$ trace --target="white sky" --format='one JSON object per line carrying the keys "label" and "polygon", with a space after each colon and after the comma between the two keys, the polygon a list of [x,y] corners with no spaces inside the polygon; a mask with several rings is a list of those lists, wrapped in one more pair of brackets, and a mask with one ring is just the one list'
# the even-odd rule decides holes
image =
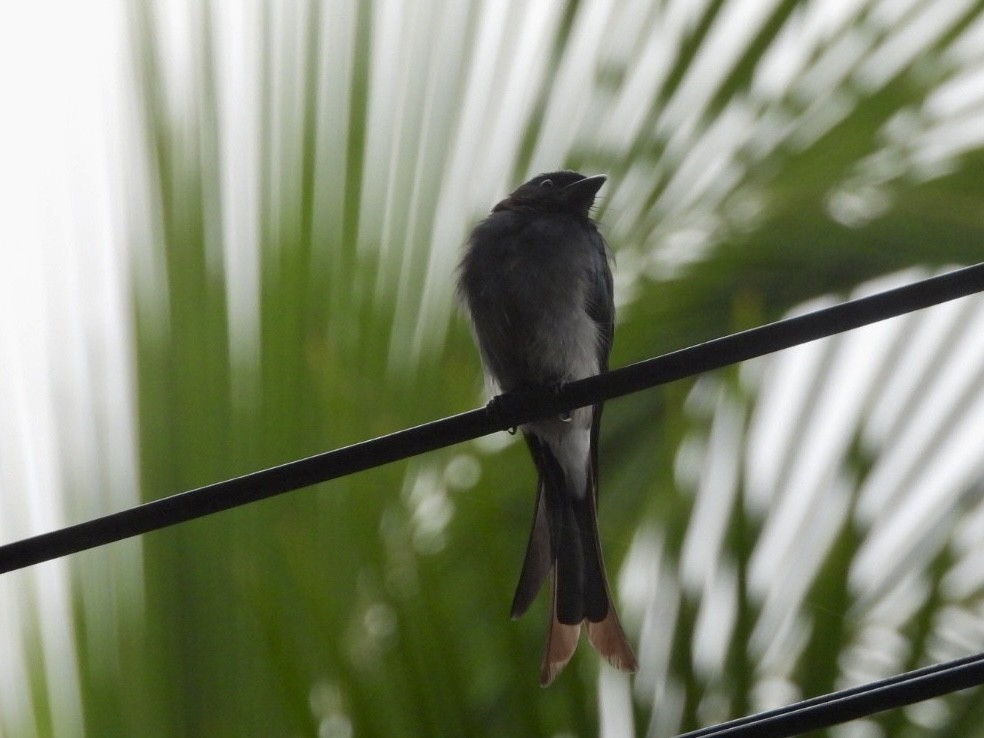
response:
{"label": "white sky", "polygon": [[[135,499],[129,368],[126,347],[123,236],[122,126],[121,7],[112,0],[79,2],[0,3],[0,400],[0,542],[6,543]],[[26,682],[20,633],[33,626],[39,634],[48,673],[64,676],[51,682],[55,734],[77,735],[81,713],[66,581],[69,566],[62,560],[0,578],[0,715],[23,715]],[[66,498],[65,489],[86,487],[108,478],[115,482],[83,498]],[[113,444],[114,454],[100,453],[99,440]],[[55,459],[71,459],[72,469],[59,469]]]}

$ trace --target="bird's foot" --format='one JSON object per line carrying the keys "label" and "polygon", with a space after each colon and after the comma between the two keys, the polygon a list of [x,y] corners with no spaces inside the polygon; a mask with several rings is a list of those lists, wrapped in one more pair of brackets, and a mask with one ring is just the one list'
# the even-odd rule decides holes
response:
{"label": "bird's foot", "polygon": [[[553,382],[542,385],[542,390],[550,399],[551,404],[555,405],[559,402],[559,397],[565,385],[565,382]],[[558,418],[561,422],[568,423],[572,421],[572,411],[565,410],[558,413]]]}
{"label": "bird's foot", "polygon": [[[511,433],[515,433],[518,426],[529,419],[531,410],[536,409],[534,417],[550,416],[552,409],[556,407],[559,395],[564,386],[564,382],[525,385],[507,393],[495,396],[486,404],[486,410],[500,428],[506,429]],[[570,422],[572,417],[571,411],[562,411],[556,415],[563,422]]]}

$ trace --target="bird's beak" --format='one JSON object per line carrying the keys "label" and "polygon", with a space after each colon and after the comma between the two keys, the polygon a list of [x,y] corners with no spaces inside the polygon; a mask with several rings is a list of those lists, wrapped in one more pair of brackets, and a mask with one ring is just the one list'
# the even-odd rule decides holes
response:
{"label": "bird's beak", "polygon": [[593,197],[607,180],[607,176],[603,174],[597,174],[577,181],[567,186],[565,190],[570,192],[574,191],[587,194],[588,192]]}
{"label": "bird's beak", "polygon": [[600,189],[607,179],[606,175],[600,174],[579,180],[565,187],[563,191],[565,198],[570,202],[579,204],[586,210],[590,208],[597,193]]}

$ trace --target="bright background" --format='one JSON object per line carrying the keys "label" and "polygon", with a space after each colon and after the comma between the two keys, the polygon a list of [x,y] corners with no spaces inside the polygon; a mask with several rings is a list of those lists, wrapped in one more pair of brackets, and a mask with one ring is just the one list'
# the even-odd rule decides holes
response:
{"label": "bright background", "polygon": [[[597,215],[618,257],[616,366],[981,259],[984,224],[984,20],[981,4],[957,0],[846,2],[590,0],[243,2],[98,0],[0,4],[0,541],[5,543],[148,500],[475,407],[483,401],[477,356],[453,300],[454,268],[468,229],[519,181],[562,166],[609,174]],[[520,443],[501,435],[0,577],[0,736],[672,735],[684,730],[984,649],[984,341],[984,300],[974,297],[608,404],[603,435],[601,520],[608,562],[642,667],[632,680],[606,669],[586,647],[550,690],[536,687],[547,601],[517,623],[506,617],[531,515],[534,475]],[[832,730],[835,736],[984,736],[982,701],[971,691]]]}

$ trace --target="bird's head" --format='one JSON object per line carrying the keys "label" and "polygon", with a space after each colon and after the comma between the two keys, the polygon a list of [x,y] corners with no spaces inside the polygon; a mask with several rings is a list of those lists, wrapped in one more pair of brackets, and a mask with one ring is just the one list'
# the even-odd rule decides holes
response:
{"label": "bird's head", "polygon": [[493,208],[493,212],[509,210],[543,213],[566,213],[587,217],[597,193],[606,180],[606,175],[597,175],[588,177],[573,171],[565,170],[538,175],[516,189],[504,200],[500,202]]}

